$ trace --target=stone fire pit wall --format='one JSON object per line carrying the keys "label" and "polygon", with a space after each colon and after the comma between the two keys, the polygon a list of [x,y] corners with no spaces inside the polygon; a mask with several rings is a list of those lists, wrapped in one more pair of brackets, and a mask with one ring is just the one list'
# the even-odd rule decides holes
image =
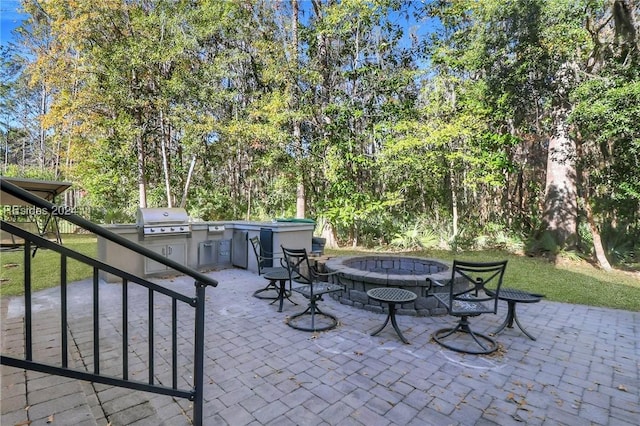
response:
{"label": "stone fire pit wall", "polygon": [[346,287],[346,292],[331,294],[334,298],[342,303],[359,308],[381,313],[385,311],[386,305],[369,299],[366,291],[378,287],[398,287],[414,292],[418,297],[415,301],[397,306],[397,313],[401,315],[428,316],[445,314],[446,310],[432,297],[427,297],[428,278],[444,282],[450,278],[450,265],[438,260],[415,257],[411,257],[387,255],[366,255],[362,256],[338,257],[327,260],[325,267],[328,272],[338,272],[332,278],[333,282],[339,283]]}

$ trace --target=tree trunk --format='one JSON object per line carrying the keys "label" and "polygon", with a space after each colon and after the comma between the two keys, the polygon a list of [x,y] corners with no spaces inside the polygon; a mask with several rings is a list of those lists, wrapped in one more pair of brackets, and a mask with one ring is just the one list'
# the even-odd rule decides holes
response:
{"label": "tree trunk", "polygon": [[338,248],[337,237],[336,239],[335,230],[332,225],[329,221],[325,219],[321,219],[322,224],[321,229],[321,237],[326,239],[325,247],[330,248]]}
{"label": "tree trunk", "polygon": [[[297,80],[299,73],[298,65],[299,53],[298,27],[299,11],[298,0],[291,0],[292,10],[292,26],[291,59],[293,63],[293,67],[295,79],[292,86],[292,107],[296,112],[298,108],[298,84]],[[306,195],[302,170],[299,170],[296,194],[296,218],[305,218]],[[301,164],[302,150],[302,141],[300,125],[298,118],[294,118],[293,123],[293,134],[294,142]]]}
{"label": "tree trunk", "polygon": [[169,173],[169,167],[167,153],[167,131],[165,127],[164,117],[162,111],[160,111],[161,140],[161,146],[162,162],[164,175],[166,196],[167,200],[167,207],[173,207],[170,184]]}
{"label": "tree trunk", "polygon": [[450,168],[451,172],[450,177],[450,187],[452,202],[452,238],[455,239],[458,234],[458,206],[457,199],[458,195],[455,186],[455,179],[453,173],[453,166],[451,163]]}
{"label": "tree trunk", "polygon": [[138,158],[137,162],[138,170],[139,200],[139,208],[147,208],[146,188],[145,167],[144,143],[143,145],[142,135],[138,134],[136,137],[136,142],[138,153]]}
{"label": "tree trunk", "polygon": [[595,255],[599,265],[606,271],[611,271],[612,268],[606,256],[604,248],[602,244],[601,236],[598,228],[595,221],[591,207],[587,199],[584,200],[584,201],[587,218],[590,228],[592,235]]}
{"label": "tree trunk", "polygon": [[186,204],[187,196],[190,185],[191,179],[196,162],[196,158],[195,154],[192,158],[190,166],[185,184],[184,190],[180,205],[181,208],[185,208]]}
{"label": "tree trunk", "polygon": [[[301,166],[299,166],[298,174],[297,178],[296,201],[296,218],[305,218],[305,212],[306,198],[304,182],[304,172]],[[302,164],[302,144],[301,137],[300,124],[296,118],[294,125],[294,137],[296,148],[299,158],[299,164]]]}
{"label": "tree trunk", "polygon": [[[39,125],[39,151],[40,149],[39,156],[40,167],[43,172],[45,170],[46,160],[46,132],[44,126],[40,120]],[[44,80],[41,84],[41,98],[40,113],[40,117],[44,117],[47,112],[47,92]]]}
{"label": "tree trunk", "polygon": [[551,233],[557,245],[561,248],[571,247],[576,244],[577,228],[577,195],[575,162],[576,148],[575,141],[570,138],[566,120],[568,111],[564,108],[557,108],[555,115],[556,130],[549,140],[546,174],[545,199],[543,218],[545,230]]}
{"label": "tree trunk", "polygon": [[[598,263],[603,270],[608,271],[613,270],[607,258],[602,242],[600,231],[597,225],[589,199],[587,195],[590,187],[588,175],[586,170],[583,167],[578,175],[580,188],[582,188],[581,197],[592,236],[595,256]],[[576,147],[578,158],[583,158],[583,146],[582,141],[578,138]]]}

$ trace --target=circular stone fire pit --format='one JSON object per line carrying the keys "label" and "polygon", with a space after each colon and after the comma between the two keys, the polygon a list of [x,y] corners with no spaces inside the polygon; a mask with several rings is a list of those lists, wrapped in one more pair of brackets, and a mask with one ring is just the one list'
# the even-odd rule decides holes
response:
{"label": "circular stone fire pit", "polygon": [[428,277],[442,282],[450,278],[450,266],[441,261],[437,260],[415,257],[384,255],[366,255],[362,256],[338,257],[327,260],[325,267],[328,272],[338,272],[337,276],[333,276],[333,280],[345,286],[346,292],[331,294],[335,298],[344,304],[377,312],[383,312],[383,306],[378,302],[369,299],[366,293],[370,289],[378,287],[397,287],[414,292],[418,297],[414,302],[404,304],[397,309],[397,314],[425,316],[442,314],[446,312],[433,297],[426,297],[428,286]]}

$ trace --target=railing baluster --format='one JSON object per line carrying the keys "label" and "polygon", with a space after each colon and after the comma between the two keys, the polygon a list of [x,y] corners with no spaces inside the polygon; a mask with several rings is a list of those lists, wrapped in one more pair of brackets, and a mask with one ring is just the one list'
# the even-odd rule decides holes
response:
{"label": "railing baluster", "polygon": [[122,356],[123,376],[123,380],[128,380],[128,280],[124,277],[122,280],[122,337],[123,352]]}
{"label": "railing baluster", "polygon": [[177,361],[177,301],[174,297],[172,300],[172,378],[173,388],[177,390],[177,370],[178,366]]}
{"label": "railing baluster", "polygon": [[201,426],[203,423],[203,413],[204,363],[204,337],[205,325],[204,320],[205,298],[205,291],[206,285],[198,281],[195,282],[196,292],[195,319],[194,364],[194,390],[195,392],[193,404],[193,424]]}
{"label": "railing baluster", "polygon": [[154,384],[154,297],[153,290],[149,289],[148,305],[149,323],[149,362],[149,384]]}
{"label": "railing baluster", "polygon": [[94,267],[93,278],[93,344],[94,366],[94,374],[100,374],[100,362],[99,339],[99,283],[98,268]]}
{"label": "railing baluster", "polygon": [[68,346],[67,323],[67,256],[63,254],[61,256],[61,273],[60,277],[61,283],[61,348],[62,368],[68,368]]}
{"label": "railing baluster", "polygon": [[32,315],[31,284],[31,258],[30,254],[31,248],[31,241],[25,240],[24,264],[25,262],[24,273],[25,297],[25,354],[26,360],[31,361],[32,359]]}

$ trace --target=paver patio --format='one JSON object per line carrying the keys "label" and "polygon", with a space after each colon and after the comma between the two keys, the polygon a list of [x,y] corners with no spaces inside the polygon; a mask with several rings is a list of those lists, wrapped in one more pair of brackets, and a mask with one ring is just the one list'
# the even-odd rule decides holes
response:
{"label": "paver patio", "polygon": [[[299,295],[291,296],[300,306],[285,302],[283,313],[277,313],[278,306],[251,296],[266,280],[247,270],[231,269],[209,273],[221,284],[207,289],[204,409],[205,425],[338,425],[557,425],[638,425],[640,417],[640,313],[544,301],[536,304],[518,306],[518,316],[538,341],[530,340],[516,328],[505,330],[496,337],[502,348],[490,356],[463,355],[445,349],[431,341],[431,332],[456,320],[449,316],[429,317],[398,316],[398,323],[410,345],[403,344],[390,326],[375,337],[368,335],[384,321],[383,314],[357,309],[325,297],[321,307],[337,315],[341,323],[336,329],[316,334],[294,330],[285,324],[286,317],[304,308],[305,300]],[[188,401],[2,367],[2,425],[14,425],[29,420],[31,425],[57,424],[106,425],[190,425],[191,407]],[[91,282],[72,283],[69,288],[69,331],[72,361],[76,367],[92,366]],[[120,285],[100,282],[101,365],[104,372],[117,375],[121,368],[120,325]],[[59,288],[34,294],[34,359],[59,362]],[[147,292],[130,288],[129,336],[132,342],[129,358],[130,374],[145,379]],[[1,298],[2,354],[23,354],[23,303],[22,298]],[[179,321],[179,357],[181,386],[191,386],[193,311],[185,309]],[[156,327],[156,350],[155,377],[165,384],[168,380],[166,302],[159,298],[154,302],[156,317],[163,322]],[[471,320],[479,331],[490,332],[498,327],[506,314],[506,302],[501,302],[498,315],[487,315]],[[159,281],[184,294],[194,295],[193,282],[181,277]]]}

